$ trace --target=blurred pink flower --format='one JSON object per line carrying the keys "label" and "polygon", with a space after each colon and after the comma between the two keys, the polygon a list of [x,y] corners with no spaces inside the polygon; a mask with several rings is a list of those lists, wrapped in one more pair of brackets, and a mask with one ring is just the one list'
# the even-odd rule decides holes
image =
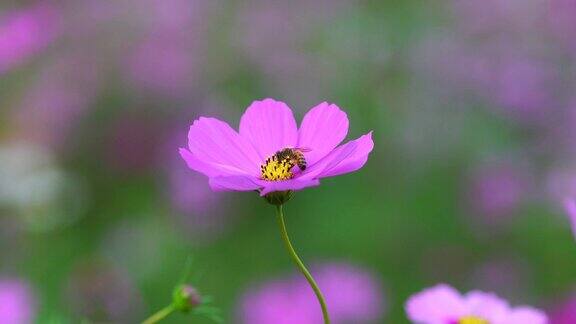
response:
{"label": "blurred pink flower", "polygon": [[190,172],[189,168],[183,163],[179,154],[174,150],[174,146],[181,146],[186,143],[186,129],[179,125],[172,128],[178,131],[167,139],[163,152],[161,164],[164,170],[162,187],[166,188],[165,195],[174,210],[173,214],[179,227],[185,231],[185,236],[196,243],[210,241],[219,237],[223,230],[229,227],[232,220],[236,217],[236,213],[227,212],[233,205],[226,193],[214,193],[206,184],[205,176],[195,172]]}
{"label": "blurred pink flower", "polygon": [[499,161],[487,163],[474,170],[470,180],[468,192],[468,200],[476,217],[475,219],[486,225],[494,225],[498,226],[506,223],[526,198],[530,182],[526,170],[516,162]]}
{"label": "blurred pink flower", "polygon": [[36,311],[36,301],[28,284],[18,279],[4,278],[0,278],[0,323],[11,324],[29,324],[33,323]]}
{"label": "blurred pink flower", "polygon": [[491,83],[496,95],[495,99],[496,103],[509,108],[511,114],[518,115],[535,113],[542,117],[542,111],[546,111],[550,109],[553,104],[553,90],[557,75],[556,74],[554,68],[535,58],[527,57],[504,57],[497,59],[499,63],[495,65],[494,78],[486,81]]}
{"label": "blurred pink flower", "polygon": [[[375,277],[365,270],[349,264],[335,263],[329,263],[317,267],[314,271],[317,282],[324,294],[333,323],[371,323],[376,322],[382,318],[386,308],[384,297],[379,283]],[[264,283],[261,287],[251,290],[243,296],[240,306],[240,317],[243,324],[314,324],[321,323],[322,319],[313,293],[304,279],[299,276]]]}
{"label": "blurred pink flower", "polygon": [[574,295],[569,298],[563,302],[557,305],[550,313],[550,324],[574,324],[576,317],[576,295]]}
{"label": "blurred pink flower", "polygon": [[126,65],[127,69],[127,75],[135,85],[143,91],[151,91],[155,94],[170,97],[176,97],[188,92],[195,87],[194,81],[197,79],[198,69],[198,56],[189,45],[189,41],[173,37],[173,35],[168,33],[151,35],[139,44],[132,53]]}
{"label": "blurred pink flower", "polygon": [[111,129],[107,132],[109,135],[106,145],[106,160],[112,168],[125,174],[136,174],[150,171],[157,166],[160,154],[160,150],[166,135],[167,122],[162,120],[162,116],[157,116],[144,111],[140,108],[139,112],[130,112],[121,114],[112,123]]}
{"label": "blurred pink flower", "polygon": [[573,233],[576,239],[576,202],[574,199],[570,198],[565,200],[564,205],[566,211],[568,215],[572,228]]}
{"label": "blurred pink flower", "polygon": [[138,317],[141,316],[142,301],[138,292],[130,278],[123,270],[106,263],[102,262],[89,261],[76,265],[69,279],[68,286],[65,292],[68,302],[74,313],[83,318],[99,322],[113,322],[118,323],[135,322]]}
{"label": "blurred pink flower", "polygon": [[74,130],[78,123],[91,107],[98,93],[101,82],[101,67],[95,57],[79,51],[61,54],[46,66],[41,69],[37,78],[27,91],[19,106],[14,109],[14,122],[21,136],[31,141],[52,147],[60,148],[69,143],[72,139],[69,135]]}
{"label": "blurred pink flower", "polygon": [[185,114],[176,113],[173,117],[173,122],[169,121],[167,126],[168,132],[160,149],[158,162],[161,173],[159,173],[159,188],[165,188],[162,194],[173,210],[170,214],[174,219],[177,227],[184,232],[185,237],[195,243],[208,243],[220,237],[224,231],[230,227],[237,214],[228,212],[235,207],[230,195],[223,193],[214,193],[206,183],[206,179],[202,174],[190,171],[186,164],[182,163],[182,159],[178,151],[173,148],[185,146],[187,142],[188,122],[190,116],[207,112],[219,116],[227,116],[228,103],[220,97],[208,97],[194,101],[191,109],[184,109]]}
{"label": "blurred pink flower", "polygon": [[129,86],[134,87],[141,93],[150,94],[166,98],[182,100],[188,98],[199,85],[202,80],[201,74],[206,56],[206,47],[208,30],[214,12],[213,7],[218,7],[218,1],[194,0],[146,0],[138,1],[128,0],[134,3],[135,10],[133,20],[139,23],[137,29],[143,31],[142,35],[135,37],[135,41],[124,59],[124,73],[129,81]]}
{"label": "blurred pink flower", "polygon": [[456,0],[450,2],[456,23],[447,30],[425,41],[424,52],[417,55],[419,61],[425,62],[424,70],[432,74],[434,79],[449,83],[439,91],[448,91],[457,96],[477,97],[487,104],[487,108],[502,116],[528,124],[545,125],[556,119],[562,100],[560,94],[567,87],[562,75],[563,67],[561,57],[565,56],[558,44],[549,36],[546,15],[548,9],[545,1],[533,0],[518,1],[514,0],[489,0],[485,1],[471,0]]}
{"label": "blurred pink flower", "polygon": [[44,2],[27,7],[3,13],[0,17],[0,75],[21,64],[29,58],[43,49],[55,39],[58,35],[60,27],[60,21],[59,12],[57,8]]}
{"label": "blurred pink flower", "polygon": [[[217,119],[203,117],[193,122],[188,135],[188,149],[181,148],[180,153],[190,168],[209,177],[210,186],[217,191],[250,191],[259,190],[262,196],[271,192],[303,189],[307,187],[319,185],[321,178],[340,175],[358,170],[364,165],[373,147],[372,132],[338,147],[338,144],[345,138],[348,131],[348,116],[334,104],[322,103],[313,108],[307,113],[298,129],[291,110],[285,103],[269,99],[253,102],[241,118],[239,133],[232,129],[228,124]],[[307,165],[304,170],[278,152],[285,149],[302,149]]]}
{"label": "blurred pink flower", "polygon": [[170,168],[167,172],[167,177],[168,184],[167,188],[170,202],[175,211],[174,216],[176,219],[178,226],[186,232],[186,237],[195,242],[203,242],[215,239],[229,226],[236,215],[233,213],[226,212],[232,207],[229,197],[224,193],[213,193],[205,183],[205,179],[202,175],[190,172],[179,158],[177,162],[169,164]]}
{"label": "blurred pink flower", "polygon": [[[461,44],[454,45],[451,52],[447,53],[442,59],[446,65],[440,68],[439,74],[448,72],[448,78],[454,88],[465,92],[469,91],[473,94],[485,100],[492,105],[491,109],[500,114],[520,121],[537,122],[548,120],[549,111],[555,107],[554,92],[559,83],[556,67],[548,62],[546,57],[539,57],[538,53],[528,50],[522,50],[523,44],[511,45],[518,41],[514,39],[498,39],[478,44],[461,39],[459,34],[454,41]],[[445,48],[438,48],[439,51],[446,52]]]}
{"label": "blurred pink flower", "polygon": [[462,295],[452,287],[444,284],[439,285],[429,288],[410,297],[405,305],[408,318],[415,323],[422,324],[454,324],[477,323],[502,324],[548,324],[546,315],[542,311],[527,306],[511,307],[508,302],[491,293],[479,291],[472,291],[466,294]]}
{"label": "blurred pink flower", "polygon": [[200,214],[204,215],[209,214],[212,219],[213,213],[208,211],[217,204],[219,200],[209,188],[205,186],[205,180],[200,174],[190,173],[188,169],[179,167],[183,164],[179,161],[178,165],[172,164],[174,172],[171,172],[169,179],[172,202],[178,211],[188,214]]}
{"label": "blurred pink flower", "polygon": [[501,296],[512,299],[523,298],[527,298],[531,296],[534,279],[533,274],[533,265],[513,254],[504,254],[504,255],[493,257],[486,261],[475,265],[468,281],[472,282],[473,286],[487,291],[491,291]]}

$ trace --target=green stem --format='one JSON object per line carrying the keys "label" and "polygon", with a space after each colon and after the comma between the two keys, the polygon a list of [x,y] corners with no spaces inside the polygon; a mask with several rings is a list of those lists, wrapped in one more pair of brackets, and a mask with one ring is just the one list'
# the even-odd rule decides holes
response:
{"label": "green stem", "polygon": [[175,309],[173,304],[171,304],[157,312],[141,323],[144,324],[154,324],[162,320],[172,313]]}
{"label": "green stem", "polygon": [[306,278],[309,284],[313,290],[320,304],[322,311],[324,320],[324,324],[330,324],[330,321],[325,300],[320,289],[319,288],[314,279],[301,260],[295,251],[290,241],[287,231],[285,223],[283,214],[282,205],[277,205],[277,209],[278,221],[282,238],[285,244],[287,250],[295,264]]}

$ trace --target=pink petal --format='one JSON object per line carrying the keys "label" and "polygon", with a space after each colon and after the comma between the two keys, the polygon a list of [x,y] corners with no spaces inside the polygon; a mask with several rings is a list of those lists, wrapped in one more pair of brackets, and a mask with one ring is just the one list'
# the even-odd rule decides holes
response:
{"label": "pink petal", "polygon": [[285,103],[271,99],[265,99],[262,101],[256,101],[251,104],[241,118],[240,123],[239,132],[241,136],[251,142],[259,154],[260,161],[264,161],[268,157],[272,155],[283,148],[296,146],[298,136],[296,123],[291,110]]}
{"label": "pink petal", "polygon": [[405,306],[408,317],[411,321],[418,323],[435,324],[443,324],[450,323],[465,314],[466,308],[460,294],[453,288],[445,284],[440,284],[416,294],[409,298]]}
{"label": "pink petal", "polygon": [[254,182],[251,178],[244,176],[219,176],[217,177],[211,177],[209,180],[210,187],[215,191],[249,191],[256,190],[261,186]]}
{"label": "pink petal", "polygon": [[184,160],[190,169],[201,173],[209,177],[221,175],[233,175],[238,174],[237,168],[233,168],[223,165],[208,163],[201,161],[192,154],[189,150],[184,148],[180,148],[179,152],[181,156]]}
{"label": "pink petal", "polygon": [[307,187],[318,186],[320,183],[318,179],[290,179],[292,180],[278,181],[268,181],[260,180],[259,183],[264,187],[260,193],[261,197],[271,192],[279,191],[294,190],[299,190],[303,189]]}
{"label": "pink petal", "polygon": [[[260,172],[260,160],[257,153],[249,142],[243,138],[226,123],[213,118],[202,117],[195,121],[191,127],[188,135],[189,145],[189,149],[195,159],[204,163],[204,167],[195,166],[192,162],[192,166],[198,167],[203,170],[206,165],[214,166],[211,171],[218,170],[228,170],[222,174],[250,175],[257,176]],[[216,175],[212,172],[204,174],[211,176]]]}
{"label": "pink petal", "polygon": [[325,169],[320,175],[321,178],[326,177],[335,176],[343,174],[352,172],[357,170],[364,166],[368,158],[369,153],[373,150],[374,144],[372,138],[372,131],[354,141],[357,145],[355,150],[348,156],[344,159],[338,163],[329,168]]}
{"label": "pink petal", "polygon": [[356,149],[357,145],[357,141],[351,141],[341,146],[340,146],[334,150],[327,156],[311,166],[310,166],[298,177],[301,179],[307,179],[318,178],[321,173],[325,170],[331,168],[336,165],[343,160],[352,155],[352,154]]}
{"label": "pink petal", "polygon": [[573,199],[566,199],[564,203],[565,209],[567,211],[571,224],[573,233],[576,239],[576,201]]}
{"label": "pink petal", "polygon": [[537,309],[530,307],[523,307],[516,307],[508,316],[505,320],[497,324],[514,324],[518,323],[529,324],[545,324],[549,322],[545,313]]}
{"label": "pink petal", "polygon": [[305,116],[298,132],[298,147],[310,149],[310,152],[306,152],[305,156],[309,164],[313,164],[320,160],[333,150],[347,135],[349,123],[346,113],[344,112],[336,105],[324,102],[312,108]]}
{"label": "pink petal", "polygon": [[498,323],[507,317],[510,310],[510,308],[507,302],[493,293],[488,293],[480,291],[472,291],[466,294],[465,299],[466,306],[470,315],[475,315],[484,319],[491,323]]}
{"label": "pink petal", "polygon": [[340,146],[334,150],[324,158],[311,167],[301,176],[303,179],[312,178],[320,178],[339,175],[355,171],[361,168],[366,162],[369,154],[372,150],[374,145],[372,139],[372,132],[371,132],[357,139]]}

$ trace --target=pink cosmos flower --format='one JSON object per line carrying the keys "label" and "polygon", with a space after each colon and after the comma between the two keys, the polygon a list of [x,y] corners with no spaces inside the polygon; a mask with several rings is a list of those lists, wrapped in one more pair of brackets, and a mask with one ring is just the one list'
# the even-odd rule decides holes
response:
{"label": "pink cosmos flower", "polygon": [[513,308],[504,300],[494,294],[480,291],[472,291],[466,294],[462,295],[452,287],[445,284],[441,284],[427,289],[410,297],[405,306],[409,319],[415,323],[424,324],[541,324],[548,323],[547,317],[542,311],[526,306],[521,306]]}
{"label": "pink cosmos flower", "polygon": [[[188,138],[188,149],[181,148],[179,152],[190,168],[209,177],[209,184],[214,191],[247,191],[258,190],[263,197],[271,192],[297,190],[319,185],[321,178],[339,175],[355,171],[363,166],[373,148],[372,133],[366,134],[357,139],[342,145],[337,146],[346,136],[348,129],[348,116],[334,104],[322,103],[313,108],[307,113],[298,129],[291,110],[285,103],[269,99],[253,102],[241,118],[238,133],[226,123],[213,118],[202,117],[194,122],[189,131]],[[304,161],[297,161],[297,155],[301,155]]]}
{"label": "pink cosmos flower", "polygon": [[568,214],[572,226],[572,230],[575,237],[576,237],[576,201],[573,199],[566,199],[564,203],[564,205],[565,209]]}

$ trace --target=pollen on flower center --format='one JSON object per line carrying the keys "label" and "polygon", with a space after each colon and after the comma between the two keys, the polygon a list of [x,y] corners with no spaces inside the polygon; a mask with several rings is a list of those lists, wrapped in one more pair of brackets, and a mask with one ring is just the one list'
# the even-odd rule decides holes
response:
{"label": "pollen on flower center", "polygon": [[460,318],[457,324],[489,324],[489,322],[488,321],[478,317],[474,316],[467,316]]}
{"label": "pollen on flower center", "polygon": [[270,157],[266,159],[265,163],[261,165],[261,179],[269,181],[278,181],[291,179],[294,175],[291,170],[295,165],[291,159],[287,158],[283,158],[279,159],[278,155],[275,154]]}

